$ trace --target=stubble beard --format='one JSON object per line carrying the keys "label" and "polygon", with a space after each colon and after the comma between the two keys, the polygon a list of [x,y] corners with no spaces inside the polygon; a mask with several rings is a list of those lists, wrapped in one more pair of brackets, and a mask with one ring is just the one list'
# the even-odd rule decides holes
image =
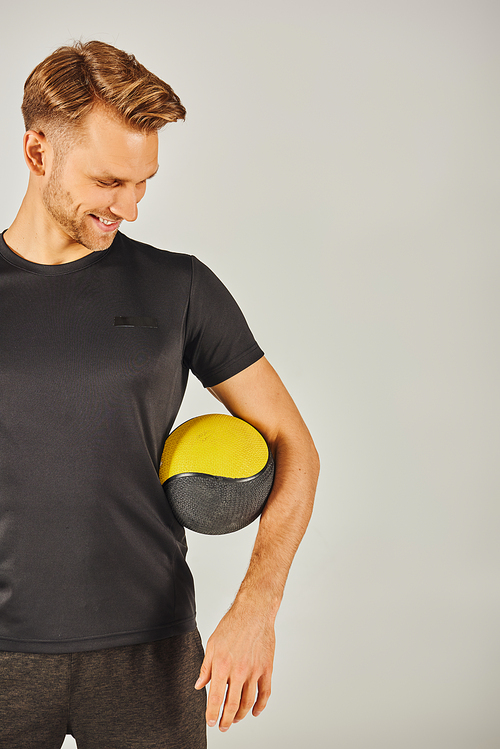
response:
{"label": "stubble beard", "polygon": [[47,211],[71,239],[91,251],[102,251],[108,249],[116,236],[116,232],[108,233],[98,236],[96,229],[92,230],[87,217],[91,212],[86,213],[79,217],[77,211],[73,206],[73,201],[70,192],[62,187],[60,163],[56,163],[42,194],[42,200]]}

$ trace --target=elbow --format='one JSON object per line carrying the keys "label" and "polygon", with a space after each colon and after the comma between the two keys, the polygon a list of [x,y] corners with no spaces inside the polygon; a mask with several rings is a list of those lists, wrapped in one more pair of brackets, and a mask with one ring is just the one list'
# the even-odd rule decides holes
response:
{"label": "elbow", "polygon": [[304,426],[299,432],[283,434],[271,444],[271,451],[279,463],[282,462],[290,466],[301,466],[316,484],[320,470],[320,460],[318,451],[308,429]]}
{"label": "elbow", "polygon": [[314,474],[317,482],[320,471],[320,459],[319,454],[312,437],[309,437],[310,441],[309,448],[309,463],[311,470]]}
{"label": "elbow", "polygon": [[315,469],[317,476],[319,476],[321,465],[319,453],[314,443],[313,444],[312,446],[313,450],[313,458],[312,462],[313,466]]}

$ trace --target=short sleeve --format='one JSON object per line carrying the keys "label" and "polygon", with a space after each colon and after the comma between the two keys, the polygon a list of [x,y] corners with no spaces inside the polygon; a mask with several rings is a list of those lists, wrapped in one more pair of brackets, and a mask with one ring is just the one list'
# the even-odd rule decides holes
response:
{"label": "short sleeve", "polygon": [[228,290],[210,269],[192,256],[192,278],[189,303],[187,312],[184,354],[184,363],[192,371],[205,387],[212,387],[228,379],[259,360],[264,354],[256,342],[238,305]]}

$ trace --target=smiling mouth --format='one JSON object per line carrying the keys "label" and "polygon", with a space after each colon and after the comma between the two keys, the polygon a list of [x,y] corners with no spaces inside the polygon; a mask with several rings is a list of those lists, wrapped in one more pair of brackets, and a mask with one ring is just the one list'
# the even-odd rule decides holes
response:
{"label": "smiling mouth", "polygon": [[117,220],[111,220],[100,217],[93,214],[89,214],[102,231],[108,232],[117,230],[120,226],[121,220],[115,221]]}

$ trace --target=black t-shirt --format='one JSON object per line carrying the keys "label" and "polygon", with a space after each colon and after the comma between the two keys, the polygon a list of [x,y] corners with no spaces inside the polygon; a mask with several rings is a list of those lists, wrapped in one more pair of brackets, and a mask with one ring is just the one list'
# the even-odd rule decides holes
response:
{"label": "black t-shirt", "polygon": [[182,401],[190,369],[206,387],[220,383],[257,361],[263,355],[230,293],[206,266],[191,256],[163,251],[132,240],[119,233],[110,248],[63,265],[39,265],[20,258],[0,238],[0,650],[48,653],[74,652],[150,641],[189,631],[195,627],[194,588],[186,560],[185,532],[172,515],[157,475],[162,449]]}

